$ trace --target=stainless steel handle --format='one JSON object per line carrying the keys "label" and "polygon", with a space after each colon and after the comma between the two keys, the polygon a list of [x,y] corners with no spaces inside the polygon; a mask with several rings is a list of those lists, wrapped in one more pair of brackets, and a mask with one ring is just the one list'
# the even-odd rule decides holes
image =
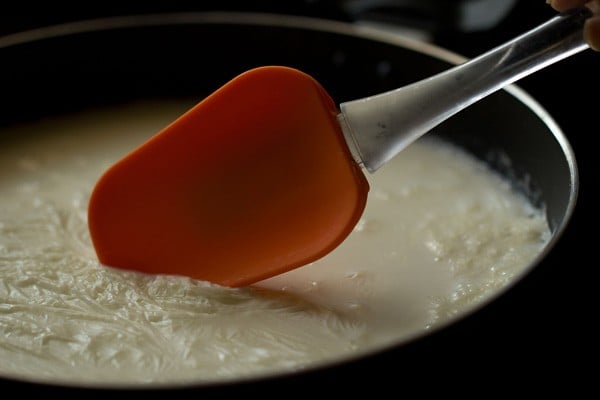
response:
{"label": "stainless steel handle", "polygon": [[545,23],[471,60],[436,75],[400,88],[369,97],[340,104],[339,120],[349,145],[358,161],[370,172],[374,172],[414,141],[448,118],[472,104],[507,85],[558,61],[589,48],[583,37],[583,24],[592,13],[588,8],[584,7],[573,11],[556,16]]}

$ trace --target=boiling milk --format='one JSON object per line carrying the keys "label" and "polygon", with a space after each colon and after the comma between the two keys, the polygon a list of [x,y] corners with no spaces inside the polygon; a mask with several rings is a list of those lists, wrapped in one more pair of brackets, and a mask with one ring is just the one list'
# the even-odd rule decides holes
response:
{"label": "boiling milk", "polygon": [[544,216],[482,164],[457,149],[426,137],[409,147],[368,179],[371,186],[367,209],[353,232],[341,246],[319,261],[246,288],[231,289],[178,276],[150,276],[99,265],[86,226],[86,205],[95,181],[107,167],[180,115],[193,104],[181,102],[142,103],[44,120],[13,128],[0,139],[0,376],[74,384],[169,384],[213,382],[302,370],[400,343],[440,327],[492,297],[525,270],[551,236]]}

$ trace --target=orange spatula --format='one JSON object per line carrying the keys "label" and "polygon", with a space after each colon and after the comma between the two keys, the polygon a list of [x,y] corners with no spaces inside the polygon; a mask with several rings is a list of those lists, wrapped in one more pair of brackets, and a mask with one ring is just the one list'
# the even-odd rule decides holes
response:
{"label": "orange spatula", "polygon": [[90,199],[88,213],[89,230],[99,260],[106,265],[152,273],[178,274],[233,287],[247,285],[317,260],[338,246],[352,230],[364,210],[369,186],[361,167],[373,172],[410,143],[450,116],[485,96],[518,79],[543,67],[586,48],[581,28],[590,11],[585,9],[557,17],[528,33],[469,62],[433,77],[390,92],[341,104],[340,111],[321,85],[307,74],[291,68],[274,66],[256,68],[238,76],[111,167],[97,182]]}
{"label": "orange spatula", "polygon": [[201,102],[155,136],[110,168],[97,183],[90,199],[88,221],[94,246],[101,262],[107,265],[155,273],[180,274],[228,286],[246,285],[316,260],[337,246],[351,231],[361,215],[367,198],[368,184],[359,166],[353,161],[336,120],[336,106],[318,83],[306,74],[286,67],[263,67],[244,73]]}

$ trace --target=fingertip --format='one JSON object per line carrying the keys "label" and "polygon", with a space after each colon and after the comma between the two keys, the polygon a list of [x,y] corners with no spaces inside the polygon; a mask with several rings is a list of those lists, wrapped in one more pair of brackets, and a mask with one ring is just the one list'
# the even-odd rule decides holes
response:
{"label": "fingertip", "polygon": [[596,16],[598,17],[593,17],[587,20],[584,30],[584,36],[586,41],[594,51],[600,51],[600,16]]}
{"label": "fingertip", "polygon": [[555,10],[559,12],[563,12],[573,8],[580,7],[587,3],[589,0],[546,0],[546,3],[552,6]]}

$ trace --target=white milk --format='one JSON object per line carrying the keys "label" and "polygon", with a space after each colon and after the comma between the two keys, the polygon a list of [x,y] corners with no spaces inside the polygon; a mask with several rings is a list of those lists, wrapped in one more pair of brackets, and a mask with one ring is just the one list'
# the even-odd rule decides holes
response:
{"label": "white milk", "polygon": [[424,137],[370,177],[371,188],[365,214],[354,231],[341,246],[319,261],[246,288],[233,289],[175,276],[152,276],[110,268],[98,264],[86,226],[86,204],[95,181],[107,167],[168,124],[193,104],[178,102],[136,104],[40,121],[4,132],[0,144],[0,376],[83,385],[194,383],[222,381],[289,372],[314,367],[405,341],[442,326],[499,292],[526,268],[551,237],[544,216],[483,165],[458,150]]}

